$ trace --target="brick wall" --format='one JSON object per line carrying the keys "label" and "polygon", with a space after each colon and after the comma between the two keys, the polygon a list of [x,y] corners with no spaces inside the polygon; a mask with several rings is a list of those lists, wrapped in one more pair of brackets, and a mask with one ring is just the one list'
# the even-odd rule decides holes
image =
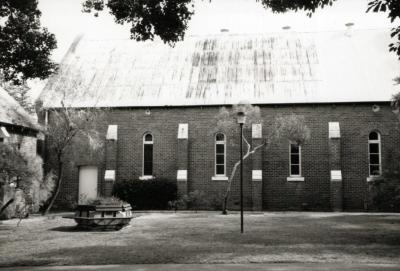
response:
{"label": "brick wall", "polygon": [[[392,149],[400,149],[400,133],[399,122],[387,104],[380,104],[381,110],[376,113],[372,111],[372,104],[344,104],[328,105],[300,105],[260,106],[263,122],[263,135],[267,134],[276,115],[293,113],[305,116],[306,122],[311,131],[311,140],[302,145],[302,171],[305,182],[288,182],[289,170],[289,147],[287,142],[279,142],[260,150],[261,155],[255,156],[263,161],[246,160],[244,164],[244,203],[247,210],[253,209],[253,195],[258,195],[254,189],[262,189],[262,209],[267,210],[331,210],[328,126],[328,122],[339,122],[341,131],[341,164],[343,179],[343,210],[362,210],[367,197],[368,157],[368,133],[375,129],[382,133],[382,148],[383,166],[385,162],[385,153]],[[149,115],[144,108],[130,109],[113,109],[108,114],[108,119],[101,131],[106,133],[107,125],[113,124],[118,125],[117,161],[116,180],[136,180],[142,175],[143,135],[147,132],[153,133],[154,147],[154,176],[176,180],[178,167],[177,153],[179,149],[177,136],[179,123],[188,123],[189,129],[187,170],[188,168],[188,191],[201,190],[211,199],[225,192],[227,182],[212,180],[214,173],[214,139],[217,113],[220,107],[151,108]],[[95,154],[83,151],[81,147],[74,147],[65,158],[65,179],[58,202],[78,200],[78,169],[80,165],[97,165],[99,169],[99,191],[103,190],[105,163],[104,152]],[[227,161],[226,170],[228,174],[239,157],[239,128],[234,134],[226,134],[227,146]],[[229,209],[239,209],[239,170],[233,182]],[[262,166],[262,184],[252,184],[252,168]],[[246,137],[251,141],[251,131],[246,131]]]}

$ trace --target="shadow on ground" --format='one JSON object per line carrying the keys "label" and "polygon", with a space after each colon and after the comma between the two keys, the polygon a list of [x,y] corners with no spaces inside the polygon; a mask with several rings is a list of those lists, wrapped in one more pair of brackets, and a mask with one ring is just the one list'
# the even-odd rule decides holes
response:
{"label": "shadow on ground", "polygon": [[49,229],[50,231],[67,232],[81,232],[85,230],[79,228],[76,226],[59,226],[61,227],[57,227]]}

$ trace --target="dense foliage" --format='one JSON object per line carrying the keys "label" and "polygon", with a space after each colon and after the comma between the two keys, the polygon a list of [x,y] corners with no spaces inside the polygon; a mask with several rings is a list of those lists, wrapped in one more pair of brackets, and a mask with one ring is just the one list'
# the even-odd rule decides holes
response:
{"label": "dense foliage", "polygon": [[[20,189],[23,196],[23,202],[17,202],[15,203],[24,205],[24,212],[37,212],[42,205],[48,200],[54,188],[54,179],[51,172],[45,176],[43,176],[42,165],[43,163],[41,158],[34,153],[23,152],[18,149],[17,144],[11,143],[0,143],[0,186],[9,186]],[[1,202],[0,198],[0,206],[6,204],[6,202]],[[15,197],[15,194],[11,193],[9,197]],[[11,190],[5,190],[8,191],[15,191],[12,187]]]}
{"label": "dense foliage", "polygon": [[168,208],[168,202],[177,200],[177,187],[175,181],[170,181],[166,179],[156,179],[154,180],[142,180],[124,181],[120,181],[115,183],[113,189],[113,195],[117,197],[126,202],[130,203],[133,208],[139,210],[162,210]]}
{"label": "dense foliage", "polygon": [[138,40],[153,40],[155,36],[159,36],[165,42],[173,43],[183,39],[189,21],[193,13],[192,9],[193,7],[192,0],[110,0],[106,1],[102,0],[85,0],[83,4],[83,10],[90,13],[93,9],[96,13],[104,8],[104,6],[107,6],[111,14],[115,17],[115,21],[120,24],[128,23],[131,24],[131,38]]}
{"label": "dense foliage", "polygon": [[[398,94],[393,95],[391,103],[392,107],[396,110],[400,110],[400,93],[396,93]],[[399,82],[398,84],[400,84]]]}
{"label": "dense foliage", "polygon": [[97,198],[89,200],[86,201],[85,204],[92,205],[108,205],[113,206],[117,205],[121,206],[128,203],[125,202],[120,199],[115,197],[97,197]]}
{"label": "dense foliage", "polygon": [[301,10],[308,11],[308,15],[310,16],[319,8],[323,8],[328,5],[331,6],[335,0],[279,0],[281,1],[273,0],[261,0],[261,1],[265,8],[270,8],[275,12],[286,12],[292,10],[296,11]]}
{"label": "dense foliage", "polygon": [[205,194],[203,191],[195,190],[196,191],[189,192],[188,195],[183,196],[181,200],[182,201],[182,205],[186,206],[188,209],[193,210],[194,210],[196,213],[199,209],[208,207],[209,203],[210,202],[206,199]]}
{"label": "dense foliage", "polygon": [[51,51],[56,48],[56,40],[54,35],[48,32],[46,28],[41,27],[40,22],[41,13],[38,9],[38,4],[37,0],[0,0],[0,78],[5,81],[11,81],[18,84],[30,79],[35,78],[45,79],[56,70],[56,66],[50,59]]}
{"label": "dense foliage", "polygon": [[381,211],[393,211],[400,212],[400,154],[395,154],[391,153],[387,160],[387,168],[384,173],[384,177],[373,182],[372,197],[373,195],[373,203],[376,208]]}
{"label": "dense foliage", "polygon": [[[21,152],[19,152],[15,146],[8,144],[0,144],[0,183],[4,183],[9,184],[18,182],[33,174],[32,170],[28,166],[28,161]],[[17,185],[21,185],[20,183]]]}

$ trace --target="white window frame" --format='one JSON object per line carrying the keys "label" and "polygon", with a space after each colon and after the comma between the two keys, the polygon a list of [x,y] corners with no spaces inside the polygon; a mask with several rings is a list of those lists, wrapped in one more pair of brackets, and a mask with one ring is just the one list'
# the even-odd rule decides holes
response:
{"label": "white window frame", "polygon": [[[293,142],[290,142],[289,145],[289,176],[292,177],[301,177],[302,175],[302,156],[301,158],[302,150],[302,146],[297,144]],[[299,149],[299,154],[298,152],[299,158],[299,164],[293,164],[294,165],[298,165],[299,167],[299,174],[292,174],[291,169],[292,164],[291,160],[292,153],[291,152],[291,146],[295,144],[298,145]]]}
{"label": "white window frame", "polygon": [[[226,175],[226,135],[223,133],[216,133],[215,135],[214,157],[214,173],[216,177],[225,177]],[[217,145],[223,145],[224,147],[224,174],[217,174],[217,165],[221,165],[222,164],[217,164]],[[220,134],[224,136],[224,140],[222,141],[217,141],[217,135],[219,135]]]}
{"label": "white window frame", "polygon": [[[145,153],[144,148],[145,150],[145,145],[153,145],[152,162],[152,174],[153,174],[154,167],[153,169],[154,161],[154,137],[152,133],[148,132],[147,132],[143,135],[143,139],[142,156],[142,177],[139,178],[142,179],[152,179],[153,177],[153,175],[145,175],[144,174],[145,161],[144,160]],[[152,139],[151,141],[146,141],[145,139],[147,135],[151,135]]]}
{"label": "white window frame", "polygon": [[[376,131],[371,131],[368,135],[368,168],[369,176],[372,177],[378,177],[382,176],[382,170],[381,147],[381,136],[380,132]],[[379,164],[371,164],[371,160],[370,157],[371,153],[370,148],[370,144],[378,144],[379,152]],[[377,175],[373,175],[371,171],[371,165],[379,165],[379,174]],[[378,135],[378,139],[376,140],[370,140],[369,137],[371,133],[375,133]],[[377,153],[372,153],[375,154]]]}

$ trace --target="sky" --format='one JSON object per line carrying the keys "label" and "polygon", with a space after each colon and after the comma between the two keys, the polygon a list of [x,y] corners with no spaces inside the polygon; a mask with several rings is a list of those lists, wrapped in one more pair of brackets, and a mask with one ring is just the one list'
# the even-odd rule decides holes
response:
{"label": "sky", "polygon": [[[259,1],[252,0],[198,0],[195,4],[195,14],[190,22],[186,35],[206,35],[219,33],[221,29],[229,29],[229,34],[261,33],[280,32],[284,26],[290,26],[292,31],[307,32],[344,30],[349,22],[354,23],[353,29],[390,28],[391,24],[386,14],[378,13],[365,13],[369,0],[339,0],[332,6],[318,11],[310,18],[306,16],[304,12],[290,12],[283,14],[275,14],[264,8]],[[39,0],[39,8],[42,12],[41,22],[43,26],[48,28],[50,32],[55,33],[58,44],[58,48],[53,52],[52,59],[59,64],[75,37],[81,34],[96,38],[129,38],[129,25],[117,25],[107,10],[100,13],[98,18],[92,14],[82,13],[81,0]],[[35,81],[31,83],[33,97],[37,95],[46,82]]]}

